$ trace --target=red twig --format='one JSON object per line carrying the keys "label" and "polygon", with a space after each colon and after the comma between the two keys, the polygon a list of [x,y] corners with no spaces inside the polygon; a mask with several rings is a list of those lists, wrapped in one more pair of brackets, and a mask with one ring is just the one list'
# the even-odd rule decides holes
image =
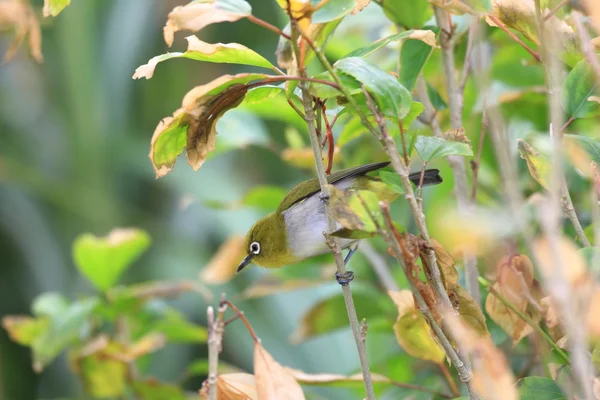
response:
{"label": "red twig", "polygon": [[543,62],[539,54],[533,50],[512,32],[506,26],[502,21],[492,14],[488,14],[487,17],[495,23],[498,27],[504,31],[515,41],[520,45],[535,58],[539,62]]}
{"label": "red twig", "polygon": [[560,135],[564,134],[564,133],[569,126],[574,122],[575,119],[572,115],[561,128],[559,132]]}
{"label": "red twig", "polygon": [[329,175],[331,172],[333,162],[334,152],[334,140],[332,132],[332,125],[329,124],[326,113],[326,107],[324,103],[321,103],[323,119],[325,123],[326,133],[326,138],[328,142],[328,161],[326,170],[326,174]]}
{"label": "red twig", "polygon": [[250,335],[253,339],[256,342],[260,342],[260,340],[257,336],[251,325],[245,316],[243,312],[239,310],[240,309],[228,300],[222,300],[220,304],[221,307],[224,304],[231,308],[237,315],[242,321],[246,327]]}
{"label": "red twig", "polygon": [[403,156],[405,163],[405,165],[409,166],[409,163],[406,145],[405,140],[405,132],[402,121],[399,117],[398,119],[398,124],[400,132],[403,151]]}
{"label": "red twig", "polygon": [[291,40],[291,37],[280,29],[273,25],[251,14],[247,17],[249,21],[250,21],[256,24],[274,32],[288,40]]}

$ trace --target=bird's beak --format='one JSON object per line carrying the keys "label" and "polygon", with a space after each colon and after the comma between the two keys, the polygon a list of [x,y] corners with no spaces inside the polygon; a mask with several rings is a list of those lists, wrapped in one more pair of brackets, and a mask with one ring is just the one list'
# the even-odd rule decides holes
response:
{"label": "bird's beak", "polygon": [[252,252],[245,257],[239,265],[237,269],[237,273],[238,273],[245,267],[250,263],[254,255]]}

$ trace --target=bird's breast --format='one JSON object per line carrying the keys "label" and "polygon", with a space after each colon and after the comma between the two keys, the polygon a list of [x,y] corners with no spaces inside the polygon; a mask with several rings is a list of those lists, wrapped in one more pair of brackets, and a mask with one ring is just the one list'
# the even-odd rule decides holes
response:
{"label": "bird's breast", "polygon": [[[331,251],[325,242],[324,232],[328,232],[328,224],[327,217],[325,213],[325,205],[319,197],[319,192],[294,205],[282,213],[285,221],[288,246],[291,250],[292,254],[299,259],[304,259]],[[342,248],[346,248],[356,241],[351,239],[340,239]],[[340,224],[336,222],[336,229],[342,228]],[[339,189],[346,189],[344,186]]]}

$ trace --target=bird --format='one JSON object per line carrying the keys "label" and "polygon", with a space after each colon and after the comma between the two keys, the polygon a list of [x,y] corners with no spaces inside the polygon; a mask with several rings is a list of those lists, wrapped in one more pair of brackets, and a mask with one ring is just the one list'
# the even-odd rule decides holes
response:
{"label": "bird", "polygon": [[[325,212],[326,202],[321,193],[318,177],[300,183],[290,190],[274,212],[257,221],[247,233],[245,241],[246,255],[237,268],[238,273],[251,263],[268,268],[277,268],[292,264],[331,251],[325,241],[324,233],[328,231],[328,220]],[[400,195],[391,190],[380,179],[366,174],[387,167],[391,162],[383,161],[341,170],[327,176],[327,182],[342,191],[355,190],[370,190],[376,193],[379,199],[392,202]],[[423,186],[438,184],[443,181],[437,169],[429,169],[424,171]],[[358,239],[340,238],[340,244],[343,249],[350,249],[345,261],[347,262],[358,246]],[[420,183],[421,171],[409,174],[409,179],[416,185]],[[339,222],[337,228],[341,228]]]}

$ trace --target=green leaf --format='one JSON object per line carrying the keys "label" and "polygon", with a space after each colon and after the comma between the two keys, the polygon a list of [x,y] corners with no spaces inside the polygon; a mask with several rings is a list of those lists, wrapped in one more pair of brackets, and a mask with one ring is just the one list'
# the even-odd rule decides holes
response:
{"label": "green leaf", "polygon": [[173,309],[169,309],[166,313],[165,317],[156,323],[153,328],[153,331],[164,334],[169,342],[180,343],[206,343],[208,336],[207,329],[203,327],[186,320],[184,316],[179,312]]}
{"label": "green leaf", "polygon": [[76,238],[73,247],[73,257],[80,272],[87,278],[100,290],[105,291],[115,284],[122,274],[149,246],[151,241],[150,237],[145,231],[138,229],[115,229],[104,237],[98,237],[91,234],[85,234]]}
{"label": "green leaf", "polygon": [[400,53],[400,63],[399,80],[404,87],[411,92],[414,89],[417,79],[424,67],[433,51],[433,47],[423,41],[415,40],[409,40],[403,44]]}
{"label": "green leaf", "polygon": [[569,135],[565,135],[565,139],[576,142],[590,157],[590,159],[600,165],[600,140],[596,138],[586,136],[578,135]]}
{"label": "green leaf", "polygon": [[32,310],[37,317],[47,319],[47,328],[39,331],[31,344],[33,356],[34,369],[39,372],[67,347],[76,342],[84,333],[89,331],[89,318],[96,309],[100,302],[96,297],[83,299],[69,304],[61,295],[54,293],[45,293],[34,300]]}
{"label": "green leaf", "polygon": [[393,76],[361,58],[357,57],[352,57],[339,60],[335,65],[336,69],[352,77],[364,85],[367,91],[374,97],[375,101],[381,110],[386,116],[397,119],[404,118],[410,110],[412,102],[411,96],[407,89],[402,86]]}
{"label": "green leaf", "polygon": [[139,398],[146,400],[162,400],[166,399],[173,400],[187,400],[182,388],[177,386],[161,382],[153,378],[150,378],[143,381],[142,380],[138,380],[132,383],[133,389]]}
{"label": "green leaf", "polygon": [[[355,5],[355,0],[329,0],[312,15],[311,22],[314,24],[322,24],[340,19],[352,11]],[[322,2],[321,0],[312,0],[313,7]]]}
{"label": "green leaf", "polygon": [[565,396],[560,388],[552,379],[544,377],[527,377],[518,381],[520,400],[567,400],[567,397]]}
{"label": "green leaf", "polygon": [[66,7],[70,4],[71,0],[44,0],[43,14],[45,18],[49,16],[55,17]]}
{"label": "green leaf", "polygon": [[404,44],[403,47],[407,44],[413,42],[420,43],[428,47],[431,53],[432,48],[435,44],[435,33],[430,30],[409,30],[380,39],[367,46],[354,50],[342,58],[359,57],[365,57],[384,47],[393,42],[405,39],[413,39]]}
{"label": "green leaf", "polygon": [[597,94],[598,83],[594,72],[586,61],[582,60],[570,71],[564,83],[564,96],[565,102],[564,107],[568,116],[574,118],[587,118],[595,116],[600,113],[600,105],[596,102],[588,99]]}
{"label": "green leaf", "polygon": [[[348,320],[344,300],[340,294],[320,300],[312,306],[301,318],[299,327],[292,333],[291,340],[296,343],[299,343],[311,338],[348,327]],[[381,301],[379,296],[375,290],[358,287],[353,290],[353,295],[357,313],[359,320],[366,318],[370,321],[386,313],[387,309]]]}
{"label": "green leaf", "polygon": [[121,349],[115,343],[109,343],[107,348],[80,359],[73,360],[77,365],[76,371],[82,377],[86,392],[95,398],[111,398],[118,397],[124,394],[127,386],[128,368],[126,363],[115,358]]}
{"label": "green leaf", "polygon": [[195,36],[189,36],[185,39],[188,41],[188,47],[185,53],[178,52],[168,53],[157,56],[149,60],[147,64],[142,65],[136,69],[132,79],[138,79],[143,78],[150,79],[153,75],[155,69],[158,63],[171,59],[178,58],[185,58],[200,61],[216,63],[223,63],[247,65],[265,68],[275,70],[275,68],[269,61],[259,54],[243,45],[236,43],[222,44],[224,43],[211,44],[202,41]]}
{"label": "green leaf", "polygon": [[412,0],[407,2],[397,1],[384,1],[380,3],[386,16],[395,24],[409,28],[420,28],[433,14],[433,9],[427,0]]}
{"label": "green leaf", "polygon": [[525,141],[521,139],[517,139],[518,148],[522,158],[526,161],[531,176],[542,186],[546,189],[549,189],[549,184],[551,164],[550,158],[546,155],[539,153],[535,148]]}
{"label": "green leaf", "polygon": [[404,129],[408,129],[414,121],[424,110],[424,106],[422,103],[415,101],[411,102],[411,107],[409,113],[404,117],[402,121],[403,123]]}
{"label": "green leaf", "polygon": [[263,185],[254,187],[253,189],[244,196],[242,203],[247,206],[263,209],[269,211],[274,211],[279,205],[288,192],[285,189],[277,186],[271,186]]}
{"label": "green leaf", "polygon": [[436,158],[452,155],[473,156],[473,152],[470,146],[466,143],[449,141],[437,137],[425,136],[418,136],[415,144],[415,148],[423,160],[423,161],[428,162]]}
{"label": "green leaf", "polygon": [[441,96],[439,92],[432,86],[429,84],[427,84],[427,89],[428,95],[433,106],[435,110],[440,111],[444,110],[448,108],[447,104]]}
{"label": "green leaf", "polygon": [[383,182],[387,185],[389,189],[399,194],[404,194],[404,190],[402,184],[400,176],[394,172],[384,171],[380,171],[379,176]]}
{"label": "green leaf", "polygon": [[43,334],[48,328],[49,321],[45,318],[34,318],[26,316],[5,316],[2,320],[2,325],[12,340],[22,345],[31,347],[37,337]]}
{"label": "green leaf", "polygon": [[343,127],[338,138],[337,137],[336,144],[341,148],[342,148],[354,139],[364,135],[370,133],[362,124],[361,120],[357,116],[353,116]]}

